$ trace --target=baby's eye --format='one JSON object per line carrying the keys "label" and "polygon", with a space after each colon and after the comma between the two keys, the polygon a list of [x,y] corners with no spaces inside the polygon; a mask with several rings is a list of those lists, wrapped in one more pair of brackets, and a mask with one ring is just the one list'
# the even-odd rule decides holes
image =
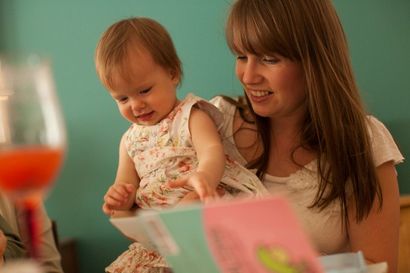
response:
{"label": "baby's eye", "polygon": [[244,55],[238,55],[237,54],[236,59],[242,61],[244,61],[248,58]]}
{"label": "baby's eye", "polygon": [[267,56],[263,56],[261,60],[263,60],[261,61],[267,64],[275,64],[279,62],[279,59],[275,57]]}
{"label": "baby's eye", "polygon": [[145,89],[141,91],[139,91],[139,94],[146,94],[150,92],[151,91],[151,87],[146,89]]}
{"label": "baby's eye", "polygon": [[117,101],[120,103],[126,103],[128,101],[128,97],[119,97],[121,98],[117,98]]}

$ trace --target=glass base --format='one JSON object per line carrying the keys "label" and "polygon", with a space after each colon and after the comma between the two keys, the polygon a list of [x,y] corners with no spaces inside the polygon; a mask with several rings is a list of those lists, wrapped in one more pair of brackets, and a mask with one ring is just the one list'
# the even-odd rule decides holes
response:
{"label": "glass base", "polygon": [[7,261],[0,269],[0,273],[46,273],[42,269],[38,263],[33,260],[26,260],[20,259],[22,260]]}

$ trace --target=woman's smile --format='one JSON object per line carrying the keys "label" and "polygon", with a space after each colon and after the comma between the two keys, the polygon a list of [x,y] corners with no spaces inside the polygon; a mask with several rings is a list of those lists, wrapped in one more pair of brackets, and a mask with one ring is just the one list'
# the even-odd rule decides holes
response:
{"label": "woman's smile", "polygon": [[254,102],[262,102],[267,100],[274,94],[272,91],[262,90],[249,90],[248,88],[247,92],[249,99]]}

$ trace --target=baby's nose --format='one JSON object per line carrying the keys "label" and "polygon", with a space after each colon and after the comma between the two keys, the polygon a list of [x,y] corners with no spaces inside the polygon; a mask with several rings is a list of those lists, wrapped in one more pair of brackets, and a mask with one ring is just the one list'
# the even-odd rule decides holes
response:
{"label": "baby's nose", "polygon": [[131,106],[134,113],[137,113],[145,107],[145,102],[143,100],[137,99],[133,99],[132,102],[132,106]]}

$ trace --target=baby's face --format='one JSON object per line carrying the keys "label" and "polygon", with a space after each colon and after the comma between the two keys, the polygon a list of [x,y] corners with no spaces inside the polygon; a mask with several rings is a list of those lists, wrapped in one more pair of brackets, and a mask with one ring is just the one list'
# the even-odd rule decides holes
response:
{"label": "baby's face", "polygon": [[120,112],[123,117],[132,123],[136,123],[140,125],[152,125],[156,124],[166,117],[178,103],[176,95],[176,91],[179,80],[172,72],[155,63],[151,55],[145,50],[140,50],[136,51],[132,51],[129,57],[129,77],[120,76],[114,77],[115,87],[109,90],[111,95],[117,103]]}

